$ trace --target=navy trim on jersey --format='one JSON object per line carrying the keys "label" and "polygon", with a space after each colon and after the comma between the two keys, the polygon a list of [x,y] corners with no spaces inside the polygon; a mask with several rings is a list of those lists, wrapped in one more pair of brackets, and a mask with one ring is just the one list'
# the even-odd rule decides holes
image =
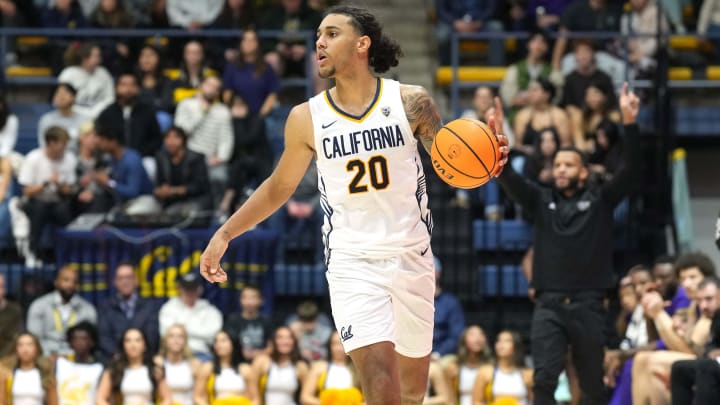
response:
{"label": "navy trim on jersey", "polygon": [[319,183],[320,199],[320,205],[329,226],[329,229],[326,233],[323,226],[323,239],[324,249],[325,263],[328,267],[330,259],[331,253],[329,243],[330,239],[330,235],[333,230],[333,227],[331,219],[334,211],[331,205],[329,204],[326,193],[324,179],[319,175],[320,185]]}
{"label": "navy trim on jersey", "polygon": [[379,100],[381,93],[381,79],[377,78],[376,88],[374,97],[372,101],[367,108],[362,114],[358,115],[349,114],[338,107],[333,100],[330,94],[330,90],[329,89],[325,91],[326,98],[333,110],[338,113],[346,117],[350,118],[354,120],[359,121],[363,120],[368,114],[375,106]]}
{"label": "navy trim on jersey", "polygon": [[416,157],[415,160],[417,171],[418,176],[416,193],[415,194],[419,209],[420,219],[426,226],[429,235],[432,236],[433,223],[432,216],[430,211],[428,208],[428,212],[425,218],[423,218],[422,211],[422,197],[427,194],[426,188],[427,188],[426,176],[422,171],[422,165]]}

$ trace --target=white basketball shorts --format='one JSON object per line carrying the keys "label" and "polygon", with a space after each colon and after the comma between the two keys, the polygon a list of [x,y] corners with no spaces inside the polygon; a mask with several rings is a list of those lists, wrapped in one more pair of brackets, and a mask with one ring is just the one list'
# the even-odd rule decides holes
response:
{"label": "white basketball shorts", "polygon": [[345,258],[333,252],[326,274],[328,282],[333,316],[346,353],[371,344],[388,341],[395,345],[395,351],[401,355],[413,358],[424,357],[431,353],[434,318],[435,273],[432,252],[428,248],[423,255],[412,251],[396,257],[379,259]]}

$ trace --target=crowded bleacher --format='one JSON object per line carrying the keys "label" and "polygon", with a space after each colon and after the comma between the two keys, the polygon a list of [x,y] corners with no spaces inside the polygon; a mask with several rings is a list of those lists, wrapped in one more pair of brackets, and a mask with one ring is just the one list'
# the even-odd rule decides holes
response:
{"label": "crowded bleacher", "polygon": [[[330,315],[321,229],[323,221],[316,164],[312,163],[286,205],[232,245],[224,261],[230,280],[220,285],[207,284],[196,271],[201,251],[212,234],[268,177],[284,148],[283,127],[291,107],[332,85],[317,75],[314,37],[325,10],[339,0],[0,0],[0,87],[0,404],[362,404],[361,386]],[[406,56],[400,66],[430,60],[431,69],[422,72],[447,121],[461,117],[488,121],[495,97],[500,97],[507,117],[503,131],[511,145],[509,168],[534,187],[555,188],[554,158],[568,147],[581,152],[588,171],[586,182],[606,190],[625,179],[630,143],[619,88],[628,81],[641,100],[637,123],[642,160],[635,185],[616,199],[609,228],[613,286],[602,296],[603,394],[610,404],[717,404],[720,400],[720,283],[717,278],[717,252],[684,248],[673,194],[680,178],[671,176],[671,149],[684,142],[716,149],[719,112],[712,89],[720,85],[720,0],[409,0],[400,2],[366,1],[381,17],[395,8],[418,7],[430,38],[414,38],[424,51]],[[538,383],[551,388],[558,404],[590,403],[581,357],[572,350],[556,362],[562,374],[551,383],[537,380],[538,332],[531,321],[534,305],[546,291],[535,275],[538,212],[519,200],[502,177],[474,190],[453,189],[437,177],[422,152],[435,225],[432,249],[436,257],[435,326],[426,404],[531,404]],[[405,82],[401,67],[387,75]],[[720,217],[716,235],[708,235],[720,246]]]}

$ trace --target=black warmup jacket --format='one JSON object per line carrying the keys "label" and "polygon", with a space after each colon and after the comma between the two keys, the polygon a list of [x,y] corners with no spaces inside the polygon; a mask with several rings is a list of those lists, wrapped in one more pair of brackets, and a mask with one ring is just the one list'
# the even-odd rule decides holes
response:
{"label": "black warmup jacket", "polygon": [[576,292],[588,290],[605,290],[613,287],[612,249],[613,209],[640,182],[641,157],[637,125],[624,125],[624,163],[610,182],[600,185],[587,185],[568,198],[553,188],[545,188],[520,175],[507,165],[498,180],[510,198],[521,205],[533,219],[533,242],[534,250],[532,283],[538,292]]}

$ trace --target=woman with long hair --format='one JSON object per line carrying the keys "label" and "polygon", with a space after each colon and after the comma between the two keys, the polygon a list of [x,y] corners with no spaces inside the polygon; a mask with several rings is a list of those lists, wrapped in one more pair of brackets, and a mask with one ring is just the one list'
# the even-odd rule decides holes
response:
{"label": "woman with long hair", "polygon": [[532,147],[531,152],[528,156],[523,167],[523,174],[529,179],[537,183],[548,187],[552,186],[553,180],[552,172],[553,166],[553,160],[560,147],[560,139],[558,135],[555,131],[545,130],[540,133]]}
{"label": "woman with long hair", "polygon": [[133,327],[124,332],[114,359],[103,373],[98,389],[96,405],[172,405],[170,390],[165,380],[162,364],[153,362],[152,356],[147,350],[146,339],[141,331]]}
{"label": "woman with long hair", "polygon": [[357,405],[361,404],[363,399],[360,391],[361,387],[356,371],[349,356],[344,351],[339,335],[336,330],[331,336],[328,343],[329,360],[319,360],[312,364],[307,377],[302,384],[301,405],[321,405],[323,396],[331,395],[357,399]]}
{"label": "woman with long hair", "polygon": [[260,405],[295,405],[299,403],[299,397],[302,383],[308,374],[308,365],[301,357],[297,339],[289,327],[282,326],[275,331],[272,341],[271,355],[260,355],[253,361],[253,374],[258,386]]}
{"label": "woman with long hair", "polygon": [[228,64],[223,75],[223,86],[225,90],[222,98],[228,103],[231,99],[233,94],[240,94],[248,105],[251,114],[265,117],[271,112],[277,101],[277,94],[279,90],[279,81],[273,69],[265,63],[256,31],[246,29],[243,33],[239,49],[239,53],[236,63]]}
{"label": "woman with long hair", "polygon": [[240,343],[225,330],[221,330],[216,334],[212,348],[213,360],[202,365],[195,387],[194,401],[196,405],[250,405],[257,397],[250,364],[244,360]]}
{"label": "woman with long hair", "polygon": [[71,84],[77,90],[74,110],[91,118],[95,119],[105,107],[113,102],[115,97],[114,80],[106,68],[102,66],[102,56],[100,47],[92,43],[81,43],[75,42],[70,45],[65,53],[65,67],[58,77],[58,82]]}
{"label": "woman with long hair", "polygon": [[573,140],[567,115],[565,111],[552,103],[555,95],[555,86],[547,79],[540,78],[530,85],[528,92],[529,105],[518,112],[515,118],[514,131],[516,137],[515,148],[529,154],[532,146],[543,131],[554,131],[560,139],[562,146],[573,145]]}
{"label": "woman with long hair", "polygon": [[215,71],[206,66],[205,48],[198,40],[190,40],[183,48],[182,60],[178,76],[173,85],[173,102],[177,104],[184,99],[195,95],[201,83],[205,77],[217,75]]}
{"label": "woman with long hair", "polygon": [[193,398],[195,390],[195,383],[199,377],[201,362],[193,356],[188,344],[188,340],[187,333],[183,325],[175,324],[166,331],[161,341],[159,352],[155,359],[154,363],[160,363],[164,365],[164,372],[166,381],[171,393],[173,405],[193,405]]}
{"label": "woman with long hair", "polygon": [[27,405],[57,405],[58,400],[51,368],[47,360],[42,357],[42,349],[38,338],[29,332],[25,332],[17,335],[14,341],[14,353],[4,360],[3,365],[5,369],[0,377],[0,405],[9,405],[13,403]]}
{"label": "woman with long hair", "polygon": [[495,351],[496,359],[495,364],[482,366],[478,372],[473,389],[473,405],[493,404],[514,405],[526,405],[531,404],[533,379],[532,370],[525,367],[521,336],[516,332],[505,330],[499,333],[495,345]]}
{"label": "woman with long hair", "polygon": [[139,53],[137,65],[135,71],[139,81],[140,87],[140,91],[138,95],[138,100],[154,106],[156,109],[164,111],[171,111],[173,107],[172,96],[172,91],[170,82],[164,74],[160,51],[157,47],[150,45],[146,45],[141,48]]}
{"label": "woman with long hair", "polygon": [[482,328],[477,325],[472,325],[465,328],[460,337],[458,346],[455,358],[446,364],[445,369],[446,377],[452,388],[450,391],[455,400],[449,403],[456,403],[460,405],[472,405],[472,397],[473,387],[476,377],[478,371],[481,366],[491,361],[491,354],[487,342],[486,336]]}
{"label": "woman with long hair", "polygon": [[600,126],[602,122],[608,120],[616,124],[620,122],[620,115],[618,111],[613,108],[612,101],[613,95],[607,93],[603,86],[597,83],[591,82],[586,89],[584,103],[581,109],[574,106],[568,106],[567,111],[569,115],[576,147],[585,152],[589,153],[595,150],[595,132]]}

